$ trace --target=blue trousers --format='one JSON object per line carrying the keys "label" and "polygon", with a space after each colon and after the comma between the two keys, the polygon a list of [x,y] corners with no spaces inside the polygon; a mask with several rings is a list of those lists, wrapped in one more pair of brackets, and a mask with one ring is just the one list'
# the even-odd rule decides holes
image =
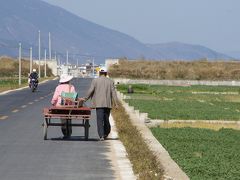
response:
{"label": "blue trousers", "polygon": [[98,134],[100,138],[103,137],[107,137],[109,134],[111,130],[111,127],[109,122],[109,118],[111,109],[109,108],[96,108],[97,123],[98,133]]}

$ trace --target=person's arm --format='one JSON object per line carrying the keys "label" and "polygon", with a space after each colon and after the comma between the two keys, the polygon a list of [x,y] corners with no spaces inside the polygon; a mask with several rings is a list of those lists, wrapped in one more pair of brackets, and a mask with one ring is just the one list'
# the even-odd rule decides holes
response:
{"label": "person's arm", "polygon": [[51,101],[51,104],[54,106],[56,106],[58,99],[58,98],[60,94],[59,89],[58,91],[58,87],[56,87],[53,97]]}
{"label": "person's arm", "polygon": [[72,85],[70,85],[71,87],[70,91],[75,93],[76,91],[74,86]]}

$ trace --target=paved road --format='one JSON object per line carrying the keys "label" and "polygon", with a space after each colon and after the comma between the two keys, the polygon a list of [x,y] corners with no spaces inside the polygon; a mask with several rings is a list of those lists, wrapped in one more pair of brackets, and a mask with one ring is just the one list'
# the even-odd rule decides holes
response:
{"label": "paved road", "polygon": [[[92,110],[92,119],[90,123],[89,141],[84,141],[84,129],[81,127],[73,127],[73,137],[69,140],[63,140],[60,127],[49,127],[48,136],[49,140],[44,141],[41,124],[43,123],[42,108],[48,106],[54,90],[58,82],[56,81],[49,81],[39,86],[39,90],[34,93],[27,89],[12,92],[5,95],[0,95],[0,180],[67,180],[96,179],[114,179],[114,173],[109,156],[110,148],[109,143],[98,141],[95,118],[95,112]],[[83,96],[90,85],[91,79],[74,79],[73,83],[81,96]]]}

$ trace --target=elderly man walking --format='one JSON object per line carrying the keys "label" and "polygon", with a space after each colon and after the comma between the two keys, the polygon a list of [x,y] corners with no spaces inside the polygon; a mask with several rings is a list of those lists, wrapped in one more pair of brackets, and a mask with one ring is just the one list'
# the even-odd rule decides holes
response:
{"label": "elderly man walking", "polygon": [[99,76],[97,79],[93,79],[93,80],[85,98],[84,98],[86,102],[90,97],[92,99],[93,107],[96,108],[97,124],[98,132],[100,139],[100,141],[104,141],[104,139],[106,139],[109,134],[111,130],[111,126],[109,122],[109,120],[110,112],[113,106],[118,107],[117,101],[117,97],[113,81],[107,77],[107,73],[106,69],[102,68],[99,72]]}

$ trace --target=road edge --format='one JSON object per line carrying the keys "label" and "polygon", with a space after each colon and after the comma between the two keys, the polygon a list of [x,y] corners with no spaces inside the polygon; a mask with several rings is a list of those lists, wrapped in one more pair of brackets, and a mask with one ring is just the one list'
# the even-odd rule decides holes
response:
{"label": "road edge", "polygon": [[125,148],[121,141],[119,139],[116,126],[114,120],[112,116],[110,114],[110,118],[109,118],[111,126],[111,132],[108,137],[110,139],[105,141],[107,141],[110,143],[111,149],[111,153],[110,157],[113,164],[113,168],[115,172],[116,170],[115,176],[116,174],[116,179],[123,180],[129,179],[133,180],[137,179],[133,171],[131,162],[130,161],[127,157],[127,153]]}

